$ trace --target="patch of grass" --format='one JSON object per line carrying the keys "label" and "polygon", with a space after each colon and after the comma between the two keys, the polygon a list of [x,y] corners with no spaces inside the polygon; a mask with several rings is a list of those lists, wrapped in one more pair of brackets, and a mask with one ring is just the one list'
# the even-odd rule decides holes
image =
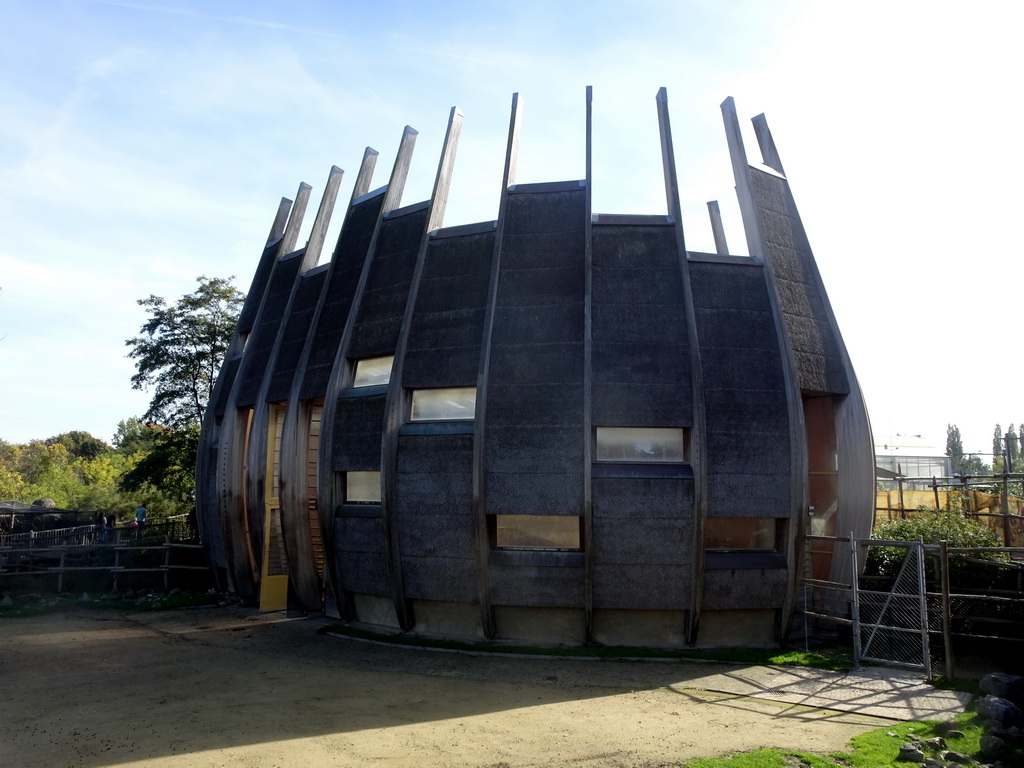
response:
{"label": "patch of grass", "polygon": [[173,594],[155,592],[133,598],[108,595],[85,601],[77,597],[65,594],[44,596],[31,602],[17,601],[11,606],[0,606],[0,619],[38,616],[42,614],[73,609],[93,609],[98,610],[115,609],[125,611],[139,611],[164,610],[217,604],[221,599],[221,595],[204,592],[180,592]]}
{"label": "patch of grass", "polygon": [[554,656],[576,658],[616,658],[689,659],[743,663],[815,667],[823,669],[846,670],[852,666],[848,660],[799,651],[779,651],[775,649],[732,649],[710,650],[664,649],[618,646],[591,645],[560,647],[517,645],[486,641],[460,641],[403,634],[390,634],[344,624],[323,625],[318,631],[323,634],[336,634],[354,638],[402,646],[464,651],[474,653],[497,653]]}
{"label": "patch of grass", "polygon": [[[686,768],[880,768],[909,765],[896,759],[903,744],[911,741],[928,739],[940,735],[935,731],[936,720],[904,723],[867,732],[850,740],[851,752],[838,752],[825,756],[791,750],[765,749],[719,758],[700,759],[686,763]],[[965,734],[963,738],[945,738],[949,749],[972,756],[977,754],[982,733],[981,719],[976,713],[966,712],[957,717],[958,729]]]}
{"label": "patch of grass", "polygon": [[790,750],[764,749],[729,757],[701,759],[686,764],[687,768],[831,768],[843,768],[842,764],[818,755]]}

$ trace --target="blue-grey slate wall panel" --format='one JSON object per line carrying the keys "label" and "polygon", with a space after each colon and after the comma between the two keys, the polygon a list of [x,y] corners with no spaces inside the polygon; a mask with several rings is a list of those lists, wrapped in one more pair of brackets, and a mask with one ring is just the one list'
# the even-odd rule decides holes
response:
{"label": "blue-grey slate wall panel", "polygon": [[658,478],[601,478],[592,480],[593,510],[594,606],[602,608],[686,609],[690,606],[692,584],[692,567],[686,566],[693,561],[693,481],[688,479]]}
{"label": "blue-grey slate wall panel", "polygon": [[383,200],[383,193],[361,201],[350,210],[339,237],[333,260],[333,266],[317,327],[312,331],[314,340],[300,392],[302,400],[325,396],[340,339],[343,333]]}
{"label": "blue-grey slate wall panel", "polygon": [[492,605],[584,608],[584,582],[582,566],[557,566],[551,567],[518,565],[514,566],[492,565],[487,569]]}
{"label": "blue-grey slate wall panel", "polygon": [[379,518],[344,517],[340,516],[335,519],[335,555],[336,569],[343,589],[368,594],[389,595],[390,591],[383,549],[382,523]]}
{"label": "blue-grey slate wall panel", "polygon": [[769,173],[752,168],[751,177],[765,241],[778,288],[779,299],[794,355],[801,389],[807,391],[847,394],[850,389],[840,343],[831,321],[823,291],[820,287],[811,249],[786,180]]}
{"label": "blue-grey slate wall panel", "polygon": [[762,266],[755,264],[722,264],[711,262],[691,262],[690,266],[704,381],[708,479],[708,516],[789,517],[792,508],[789,496],[790,448],[788,409],[782,369],[783,351],[779,346]]}
{"label": "blue-grey slate wall panel", "polygon": [[782,607],[788,585],[789,571],[783,568],[775,569],[712,570],[705,572],[704,594],[703,607],[708,610],[721,609],[761,609]]}
{"label": "blue-grey slate wall panel", "polygon": [[605,565],[598,563],[593,567],[594,593],[594,608],[615,608],[645,610],[686,610],[691,604],[693,565],[685,564],[668,565],[642,563]]}
{"label": "blue-grey slate wall panel", "polygon": [[336,471],[380,471],[381,443],[384,420],[385,395],[376,395],[367,397],[341,398],[338,402],[334,427],[333,458],[333,466]]}
{"label": "blue-grey slate wall panel", "polygon": [[275,369],[268,388],[267,401],[271,403],[288,400],[292,383],[319,298],[327,275],[327,271],[320,271],[308,277],[301,277],[293,299],[291,311],[285,321],[281,345],[275,364]]}
{"label": "blue-grey slate wall panel", "polygon": [[691,369],[681,268],[673,228],[661,226],[615,226],[596,226],[593,230],[593,302],[592,306],[593,370],[593,423],[598,426],[688,426],[692,424]]}
{"label": "blue-grey slate wall panel", "polygon": [[[498,279],[487,393],[485,439],[487,512],[582,515],[583,377],[582,331],[585,271],[585,192],[580,190],[509,195]],[[537,392],[534,402],[522,401]]]}
{"label": "blue-grey slate wall panel", "polygon": [[407,597],[433,600],[475,602],[478,598],[476,592],[477,574],[475,527],[472,510],[473,435],[435,435],[413,436],[406,435],[399,438],[399,455],[395,507],[404,586]]}
{"label": "blue-grey slate wall panel", "polygon": [[427,216],[427,210],[419,210],[383,221],[379,239],[360,304],[348,352],[349,358],[356,359],[392,354],[395,350],[405,311],[412,277]]}
{"label": "blue-grey slate wall panel", "polygon": [[417,301],[408,337],[403,374],[403,386],[410,389],[463,386],[474,386],[478,375],[488,287],[494,248],[494,231],[473,235],[435,239],[430,242],[418,290]]}
{"label": "blue-grey slate wall panel", "polygon": [[264,376],[269,375],[270,356],[281,325],[291,292],[301,265],[303,250],[278,261],[273,272],[256,326],[247,342],[240,370],[236,403],[238,407],[254,407]]}

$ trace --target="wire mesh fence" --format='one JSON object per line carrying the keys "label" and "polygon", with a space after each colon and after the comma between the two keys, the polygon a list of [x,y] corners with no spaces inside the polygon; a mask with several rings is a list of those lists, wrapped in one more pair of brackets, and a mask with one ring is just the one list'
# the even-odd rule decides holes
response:
{"label": "wire mesh fence", "polygon": [[[803,586],[789,637],[791,643],[831,655],[849,654],[855,660],[919,669],[927,677],[934,672],[955,678],[957,666],[970,667],[976,658],[998,654],[1002,657],[1020,657],[1024,647],[1024,549],[1005,547],[977,548],[950,548],[944,543],[903,542],[837,537],[811,537],[806,550]],[[828,579],[821,578],[821,567],[815,572],[815,558],[821,561],[826,554],[832,566]]]}

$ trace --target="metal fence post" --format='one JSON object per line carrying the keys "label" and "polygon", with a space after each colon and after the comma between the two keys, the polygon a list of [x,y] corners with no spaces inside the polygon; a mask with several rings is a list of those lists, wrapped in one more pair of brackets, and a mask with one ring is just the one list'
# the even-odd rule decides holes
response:
{"label": "metal fence post", "polygon": [[919,611],[922,642],[922,655],[926,681],[930,681],[932,676],[930,654],[926,589],[926,575],[924,559],[925,553],[923,538],[919,536],[917,544],[918,560],[919,595]]}
{"label": "metal fence post", "polygon": [[857,545],[853,532],[849,532],[849,537],[851,560],[851,609],[853,644],[854,668],[859,670],[861,657],[860,622],[859,588],[858,579]]}
{"label": "metal fence post", "polygon": [[940,544],[941,583],[942,595],[942,626],[945,661],[945,679],[952,681],[955,677],[955,672],[951,631],[950,600],[950,583],[948,541],[942,540]]}

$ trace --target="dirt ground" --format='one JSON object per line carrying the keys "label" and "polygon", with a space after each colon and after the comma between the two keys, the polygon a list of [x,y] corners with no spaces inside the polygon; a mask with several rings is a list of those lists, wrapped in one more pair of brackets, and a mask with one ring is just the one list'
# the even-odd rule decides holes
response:
{"label": "dirt ground", "polygon": [[843,749],[850,737],[890,721],[688,688],[686,680],[707,674],[716,664],[526,659],[401,649],[317,634],[321,619],[294,619],[233,607],[142,613],[84,611],[0,620],[0,766],[246,766],[486,766],[492,768],[629,766],[651,768],[681,765],[684,760],[770,746],[825,752]]}

